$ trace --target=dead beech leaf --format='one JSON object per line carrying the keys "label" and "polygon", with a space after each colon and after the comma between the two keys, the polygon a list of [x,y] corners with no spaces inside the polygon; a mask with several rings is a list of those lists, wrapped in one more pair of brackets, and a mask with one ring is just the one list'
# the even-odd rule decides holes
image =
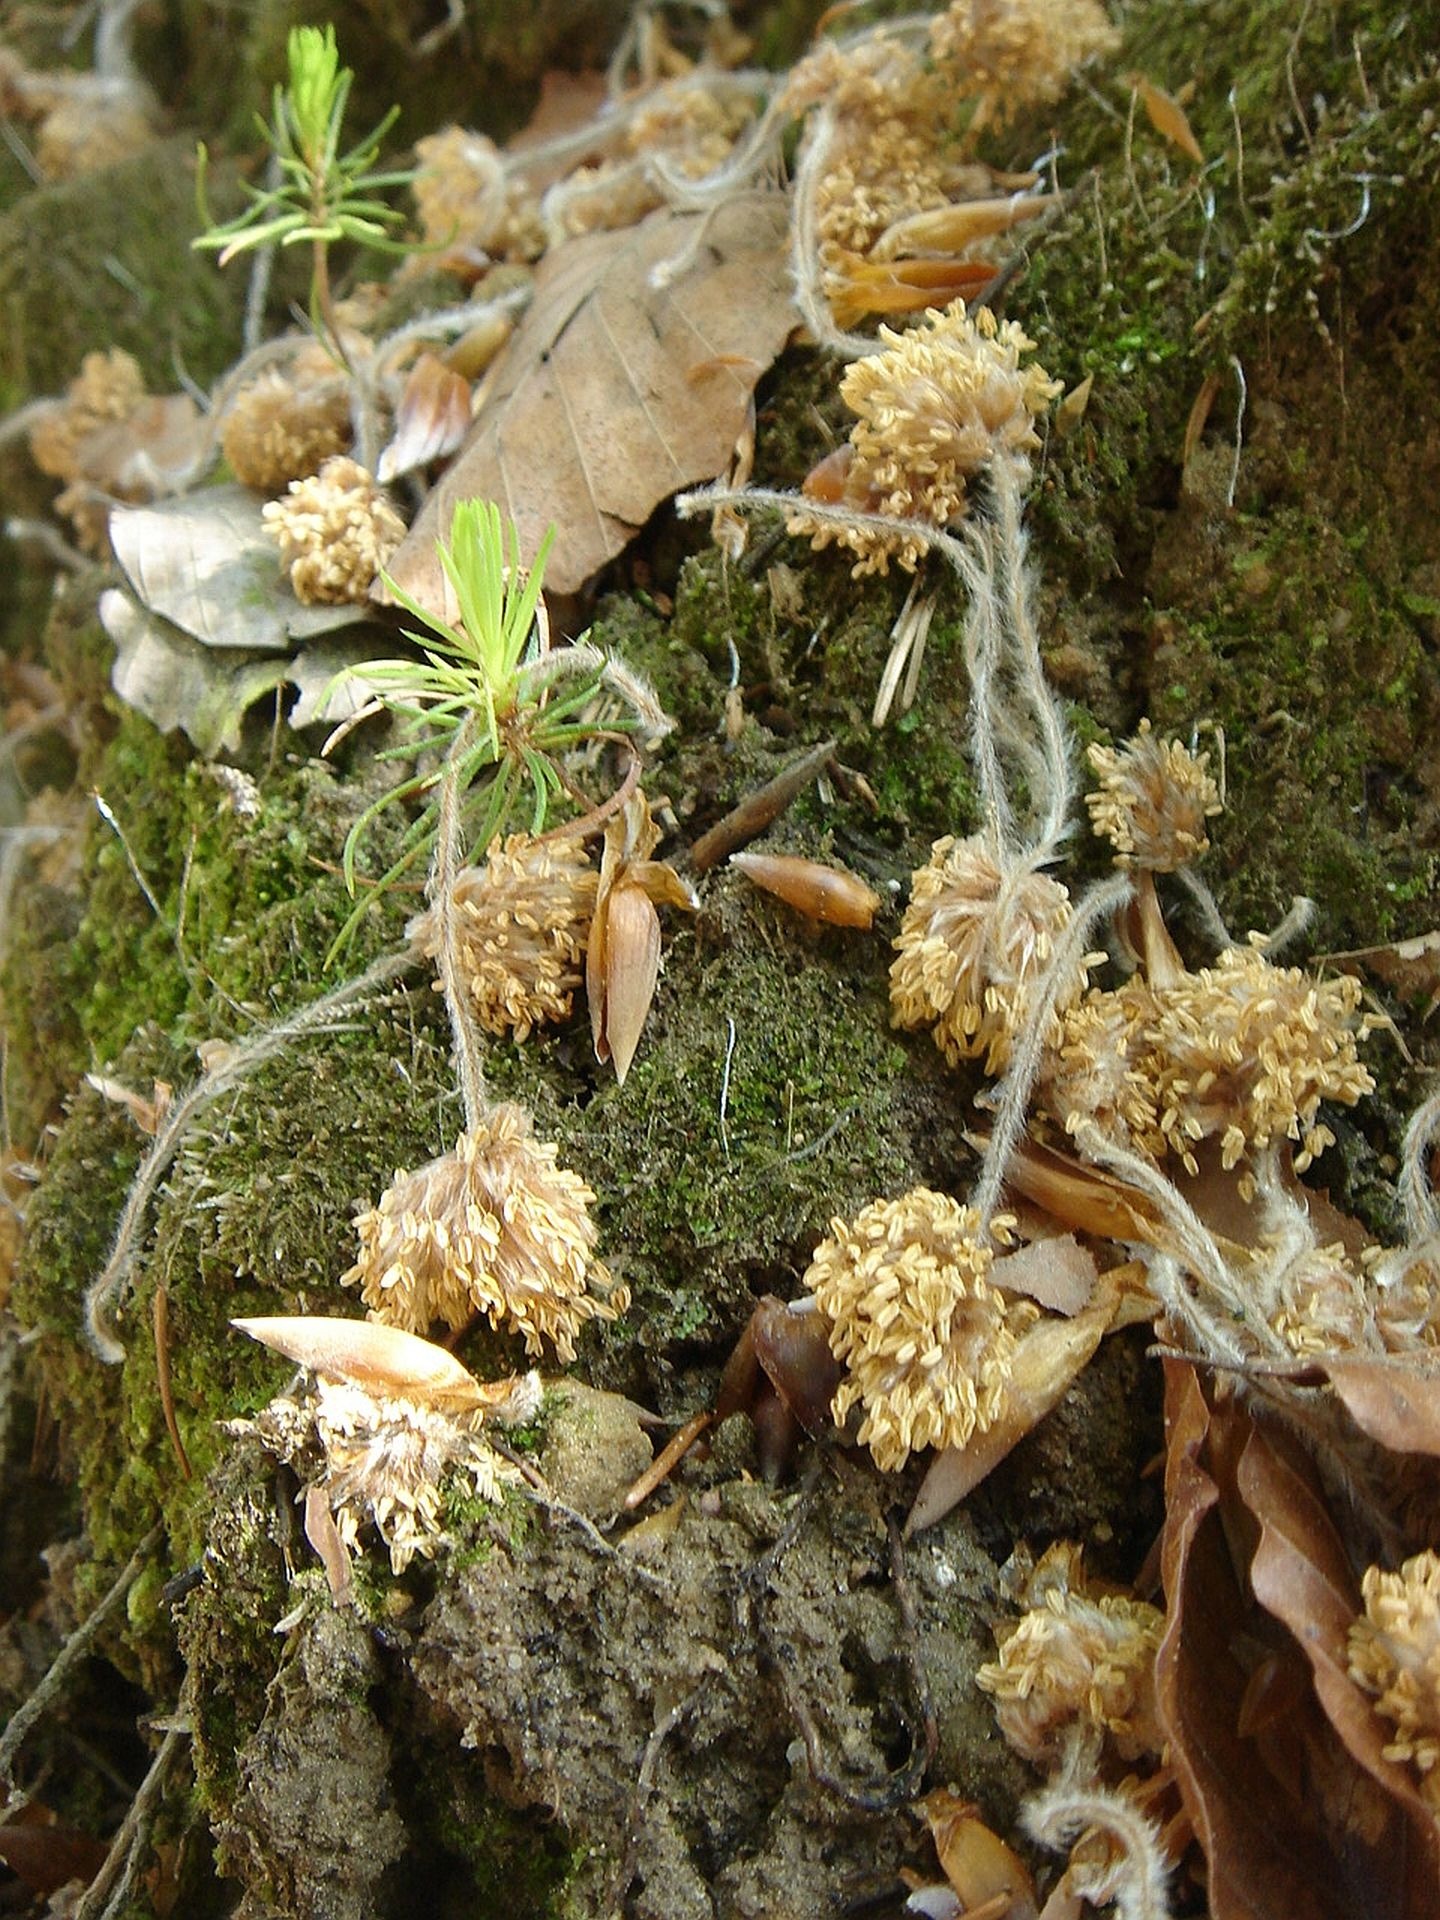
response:
{"label": "dead beech leaf", "polygon": [[[455,502],[476,497],[495,500],[518,527],[522,553],[533,553],[552,522],[560,530],[546,570],[547,587],[560,594],[575,592],[623,548],[664,498],[722,473],[744,425],[757,374],[771,363],[797,321],[789,284],[786,199],[776,192],[743,193],[710,217],[659,211],[632,229],[581,236],[552,249],[537,271],[533,301],[493,370],[491,391],[458,458],[430,494],[388,572],[425,609],[446,618],[446,590],[435,542],[447,536]],[[689,257],[696,257],[665,287],[651,286],[651,271]],[[699,364],[709,369],[705,379],[690,378]]]}
{"label": "dead beech leaf", "polygon": [[[1166,1361],[1166,1516],[1161,1564],[1169,1609],[1156,1666],[1157,1704],[1182,1798],[1207,1859],[1210,1920],[1422,1920],[1436,1911],[1434,1864],[1410,1846],[1410,1822],[1398,1799],[1383,1790],[1341,1742],[1311,1687],[1307,1660],[1293,1637],[1250,1593],[1247,1562],[1258,1524],[1236,1490],[1237,1470],[1255,1430],[1249,1416],[1230,1398],[1207,1399],[1191,1366]],[[1291,1704],[1284,1714],[1256,1714],[1252,1685],[1260,1674]]]}
{"label": "dead beech leaf", "polygon": [[1348,1633],[1362,1603],[1345,1549],[1331,1518],[1309,1460],[1281,1433],[1272,1437],[1257,1430],[1250,1434],[1237,1464],[1236,1489],[1262,1527],[1249,1574],[1256,1599],[1291,1631],[1310,1663],[1316,1696],[1348,1752],[1409,1817],[1410,1845],[1418,1862],[1427,1862],[1431,1886],[1440,1885],[1440,1829],[1406,1769],[1383,1755],[1390,1730],[1348,1672]]}
{"label": "dead beech leaf", "polygon": [[396,412],[394,434],[380,455],[375,477],[382,485],[455,452],[464,440],[471,423],[471,391],[468,379],[449,368],[436,354],[425,352],[418,357],[410,372]]}
{"label": "dead beech leaf", "polygon": [[1029,1240],[1012,1252],[1001,1256],[993,1265],[991,1278],[995,1285],[1033,1300],[1047,1311],[1067,1317],[1077,1314],[1090,1302],[1099,1272],[1094,1255],[1079,1244],[1072,1232]]}
{"label": "dead beech leaf", "polygon": [[37,1899],[46,1899],[71,1880],[89,1884],[107,1856],[108,1847],[93,1836],[59,1823],[49,1809],[30,1801],[20,1812],[0,1825],[0,1859]]}
{"label": "dead beech leaf", "polygon": [[278,545],[263,529],[262,503],[244,487],[226,484],[152,506],[115,508],[110,515],[110,536],[115,555],[140,605],[210,647],[258,652],[289,652],[294,641],[364,620],[366,611],[351,605],[305,605],[296,599],[280,567]]}
{"label": "dead beech leaf", "polygon": [[1197,165],[1204,166],[1204,155],[1181,105],[1170,93],[1138,73],[1131,78],[1152,126]]}
{"label": "dead beech leaf", "polygon": [[1413,1352],[1400,1356],[1348,1354],[1319,1357],[1318,1362],[1343,1404],[1362,1431],[1394,1452],[1440,1456],[1440,1368],[1428,1362],[1424,1352]]}

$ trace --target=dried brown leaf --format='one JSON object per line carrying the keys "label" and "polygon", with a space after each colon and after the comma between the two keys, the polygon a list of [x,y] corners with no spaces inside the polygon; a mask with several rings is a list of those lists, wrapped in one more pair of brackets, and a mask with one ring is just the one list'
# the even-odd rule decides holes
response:
{"label": "dried brown leaf", "polygon": [[[1005,1920],[1036,1920],[1035,1886],[1031,1873],[1013,1849],[980,1819],[977,1807],[951,1788],[937,1788],[920,1802],[932,1834],[941,1866],[967,1913],[992,1901]],[[1009,1897],[1000,1905],[1000,1895]]]}
{"label": "dried brown leaf", "polygon": [[[1209,1913],[1218,1920],[1419,1920],[1435,1911],[1439,1894],[1432,1860],[1416,1848],[1409,1814],[1355,1759],[1332,1728],[1313,1689],[1305,1657],[1292,1635],[1254,1601],[1248,1582],[1250,1553],[1263,1527],[1235,1489],[1254,1425],[1232,1399],[1207,1400],[1191,1367],[1168,1361],[1166,1368],[1167,1464],[1162,1567],[1169,1608],[1156,1668],[1157,1703],[1182,1797],[1208,1861]],[[1261,1675],[1291,1704],[1283,1715],[1254,1712],[1254,1682]]]}
{"label": "dried brown leaf", "polygon": [[1395,1452],[1440,1456],[1440,1366],[1424,1351],[1390,1357],[1347,1353],[1320,1357],[1318,1362],[1356,1424],[1369,1436]]}
{"label": "dried brown leaf", "polygon": [[976,1432],[966,1444],[938,1452],[923,1480],[905,1527],[909,1535],[937,1522],[972,1491],[1059,1402],[1093,1354],[1113,1318],[1119,1290],[1105,1277],[1097,1287],[1091,1304],[1068,1320],[1044,1315],[1028,1329],[1016,1349],[998,1416],[985,1430]]}
{"label": "dried brown leaf", "polygon": [[1049,1312],[1069,1317],[1079,1313],[1090,1301],[1097,1281],[1098,1269],[1094,1254],[1079,1244],[1072,1232],[1033,1239],[995,1261],[991,1277],[995,1285],[1034,1300]]}
{"label": "dried brown leaf", "polygon": [[1429,1018],[1440,1004],[1440,929],[1399,941],[1323,956],[1325,960],[1348,972],[1364,969],[1376,975],[1410,1006],[1424,1002],[1423,1017]]}
{"label": "dried brown leaf", "polygon": [[1362,1603],[1347,1555],[1308,1459],[1282,1435],[1252,1432],[1237,1463],[1237,1490],[1261,1526],[1260,1538],[1251,1563],[1250,1580],[1257,1601],[1289,1629],[1310,1662],[1316,1696],[1344,1746],[1371,1778],[1397,1802],[1408,1822],[1408,1849],[1433,1886],[1440,1886],[1440,1830],[1407,1770],[1383,1756],[1388,1730],[1348,1671],[1348,1634]]}
{"label": "dried brown leaf", "polygon": [[[582,236],[552,249],[537,272],[534,300],[495,368],[490,394],[459,457],[432,492],[388,571],[426,609],[445,616],[447,591],[435,552],[460,498],[495,499],[518,527],[522,552],[533,553],[552,522],[561,529],[547,567],[547,585],[557,593],[574,592],[617,554],[669,494],[722,473],[745,422],[753,387],[796,323],[788,272],[786,203],[778,192],[742,193],[711,216],[658,212],[633,229]],[[686,259],[696,256],[667,286],[651,286],[651,271]],[[692,380],[692,370],[703,363],[708,377]]]}
{"label": "dried brown leaf", "polygon": [[90,1835],[56,1822],[54,1816],[37,1802],[31,1802],[13,1818],[0,1825],[0,1859],[38,1899],[45,1899],[71,1881],[90,1882],[107,1856],[107,1845]]}

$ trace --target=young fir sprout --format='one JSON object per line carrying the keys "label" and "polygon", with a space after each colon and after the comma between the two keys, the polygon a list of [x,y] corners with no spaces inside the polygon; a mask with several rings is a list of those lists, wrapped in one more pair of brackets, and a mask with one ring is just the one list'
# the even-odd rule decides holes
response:
{"label": "young fir sprout", "polygon": [[[438,543],[440,563],[459,611],[453,627],[425,610],[387,576],[381,575],[393,596],[423,627],[406,632],[421,647],[424,659],[371,661],[357,670],[358,677],[409,724],[407,740],[381,753],[383,759],[426,757],[426,765],[390,789],[360,815],[347,837],[342,866],[348,890],[356,892],[355,858],[359,843],[376,818],[392,805],[427,795],[427,803],[404,837],[398,857],[351,913],[331,952],[338,953],[370,902],[431,849],[439,821],[439,782],[452,762],[469,844],[484,852],[527,798],[530,833],[542,832],[552,800],[567,784],[558,764],[560,757],[584,741],[612,733],[580,717],[600,690],[600,657],[585,647],[550,653],[537,615],[544,567],[555,533],[549,529],[527,573],[521,564],[517,531],[493,503],[471,500],[456,505],[449,543]],[[578,683],[562,689],[555,684],[568,676]]]}
{"label": "young fir sprout", "polygon": [[273,185],[245,188],[251,204],[228,223],[213,223],[205,193],[207,151],[202,142],[198,151],[197,195],[201,218],[207,229],[191,243],[198,249],[216,250],[222,266],[238,254],[275,244],[285,247],[309,243],[312,251],[310,316],[316,334],[341,364],[348,365],[330,286],[329,247],[345,239],[397,255],[411,250],[388,236],[405,216],[375,196],[383,190],[410,183],[410,171],[376,172],[381,143],[400,112],[393,107],[370,134],[344,153],[340,146],[341,128],[354,71],[340,66],[333,26],[292,28],[287,41],[289,84],[275,88],[273,125],[256,116],[260,133],[274,156]]}

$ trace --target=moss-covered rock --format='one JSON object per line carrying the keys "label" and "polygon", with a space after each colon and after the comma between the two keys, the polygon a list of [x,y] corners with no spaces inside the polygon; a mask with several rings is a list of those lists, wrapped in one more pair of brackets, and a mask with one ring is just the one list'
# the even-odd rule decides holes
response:
{"label": "moss-covered rock", "polygon": [[[761,1486],[741,1422],[686,1465],[651,1561],[623,1559],[564,1514],[447,1498],[448,1550],[398,1583],[367,1553],[355,1615],[332,1616],[297,1529],[292,1481],[223,1425],[274,1393],[281,1367],[228,1329],[240,1312],[355,1312],[352,1217],[391,1177],[449,1147],[462,1122],[442,1007],[424,971],[280,1053],[205,1114],[154,1199],[122,1303],[123,1366],[102,1367],[83,1342],[81,1299],[104,1262],[143,1141],[126,1112],[93,1090],[75,1093],[51,1146],[12,1303],[33,1327],[97,1558],[113,1568],[161,1515],[165,1572],[200,1568],[180,1629],[201,1799],[254,1909],[398,1912],[424,1858],[436,1893],[556,1915],[610,1912],[621,1882],[636,1914],[811,1912],[910,1860],[904,1827],[825,1798],[795,1761],[797,1721],[764,1638],[779,1633],[837,1776],[874,1783],[904,1763],[914,1724],[893,1705],[910,1683],[889,1578],[882,1508],[914,1490],[842,1454],[777,1563],[755,1571],[796,1508]],[[1076,747],[1128,731],[1138,716],[1223,745],[1228,801],[1205,872],[1235,931],[1274,922],[1298,892],[1318,901],[1317,949],[1356,948],[1432,927],[1440,881],[1440,590],[1430,506],[1440,474],[1437,9],[1387,17],[1363,0],[1225,0],[1204,10],[1136,0],[1117,64],[1181,95],[1207,163],[1198,169],[1153,129],[1127,84],[1100,73],[1062,108],[1066,197],[1003,296],[1068,388],[1093,379],[1086,411],[1046,445],[1028,510],[1048,670],[1070,703]],[[960,593],[932,567],[936,609],[914,708],[876,732],[869,715],[909,580],[863,580],[762,520],[743,559],[723,563],[699,528],[652,528],[640,568],[617,567],[592,633],[647,674],[678,723],[648,775],[674,854],[816,740],[838,742],[827,790],[800,796],[762,844],[854,866],[885,900],[873,934],[815,929],[726,869],[703,877],[697,914],[666,913],[665,970],[626,1086],[594,1064],[584,1012],[524,1044],[492,1044],[486,1072],[594,1188],[604,1256],[631,1286],[628,1314],[582,1339],[576,1375],[674,1418],[702,1407],[758,1293],[793,1294],[829,1219],[919,1183],[964,1191],[977,1083],[890,1025],[887,970],[906,878],[936,836],[975,825]],[[111,810],[90,824],[78,893],[29,891],[15,921],[5,984],[10,1116],[36,1129],[94,1065],[141,1092],[192,1078],[200,1042],[236,1043],[338,980],[326,952],[350,905],[336,870],[346,829],[385,776],[363,740],[321,765],[307,742],[253,723],[225,776],[104,699],[105,642],[77,607],[50,620],[49,661],[93,718],[80,776]],[[1156,1510],[1135,1492],[1160,1428],[1140,1337],[1108,1344],[1067,1400],[965,1509],[910,1550],[921,1656],[937,1710],[939,1761],[1003,1823],[1025,1787],[970,1682],[1000,1608],[997,1568],[1018,1541],[1085,1532],[1117,1579],[1140,1565]],[[0,219],[8,378],[18,390],[57,389],[87,346],[143,343],[151,378],[167,385],[173,343],[194,372],[223,364],[242,281],[184,253],[189,145],[172,142],[94,186],[36,191]],[[796,346],[760,390],[758,474],[791,487],[848,427],[829,363]],[[1378,1096],[1343,1122],[1325,1177],[1379,1231],[1395,1227],[1388,1177],[1412,1082],[1377,1036]],[[334,1755],[374,1840],[347,1862],[331,1833],[310,1860],[284,1808]],[[173,1630],[158,1563],[135,1593],[124,1658],[158,1698],[176,1682]],[[386,66],[434,10],[399,7],[346,53],[387,105]],[[415,897],[398,890],[363,926],[343,969],[398,943]],[[94,262],[131,241],[106,196],[126,188],[144,212],[122,264],[152,292],[140,305]],[[260,9],[247,50],[255,87],[271,75],[293,7]],[[458,1351],[487,1376],[525,1364],[517,1340],[469,1330]],[[1049,143],[1050,119],[991,144],[997,164],[1019,164]],[[1108,856],[1077,829],[1066,877],[1100,872]],[[641,1458],[640,1426],[627,1414],[622,1445],[607,1498]],[[166,1429],[159,1337],[190,1479]],[[73,274],[83,323],[53,328]],[[1434,1035],[1409,1028],[1414,1056],[1434,1058]]]}
{"label": "moss-covered rock", "polygon": [[195,200],[193,143],[179,138],[164,140],[103,172],[37,187],[0,218],[0,396],[10,405],[33,395],[61,393],[88,351],[122,347],[138,360],[151,392],[173,391],[177,365],[201,383],[210,381],[237,356],[244,291],[244,276],[217,274],[209,257],[192,253],[188,242],[199,229]]}

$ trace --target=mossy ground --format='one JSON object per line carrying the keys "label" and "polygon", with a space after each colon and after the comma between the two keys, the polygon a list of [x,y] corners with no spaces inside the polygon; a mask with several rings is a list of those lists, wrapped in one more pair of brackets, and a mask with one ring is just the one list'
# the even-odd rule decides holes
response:
{"label": "mossy ground", "polygon": [[[1081,742],[1120,734],[1147,711],[1159,727],[1224,736],[1229,798],[1207,871],[1232,928],[1270,925],[1298,892],[1318,901],[1317,951],[1352,949],[1430,928],[1440,887],[1440,584],[1431,505],[1440,479],[1437,9],[1221,0],[1203,10],[1139,0],[1115,68],[1184,94],[1203,169],[1160,138],[1122,84],[1103,78],[1062,107],[1067,206],[1033,239],[1006,303],[1067,387],[1094,376],[1084,418],[1048,443],[1030,508],[1048,662]],[[5,983],[10,1121],[33,1139],[58,1119],[12,1304],[35,1327],[102,1585],[159,1513],[167,1523],[166,1573],[207,1562],[180,1635],[197,1693],[196,1775],[210,1812],[228,1818],[242,1791],[235,1759],[264,1725],[296,1532],[258,1455],[222,1431],[280,1384],[280,1365],[227,1329],[234,1313],[350,1310],[351,1218],[391,1174],[447,1147],[460,1123],[440,1006],[424,977],[274,1060],[205,1120],[156,1201],[125,1312],[126,1365],[103,1368],[79,1340],[80,1296],[102,1263],[143,1141],[126,1113],[77,1081],[101,1065],[139,1091],[192,1076],[197,1042],[235,1039],[335,982],[323,956],[348,904],[335,869],[348,820],[377,789],[363,746],[334,769],[257,716],[235,761],[254,780],[258,812],[245,816],[202,765],[102,696],[103,644],[77,590],[49,621],[48,660],[93,721],[78,778],[104,798],[121,830],[91,820],[79,893],[30,894],[11,931]],[[813,931],[731,873],[710,876],[696,917],[666,915],[667,970],[626,1087],[593,1064],[584,1014],[522,1048],[496,1044],[488,1071],[595,1187],[605,1253],[633,1288],[629,1313],[582,1342],[581,1371],[670,1415],[700,1406],[757,1292],[791,1293],[828,1218],[916,1182],[963,1189],[968,1083],[946,1072],[930,1041],[890,1031],[885,974],[904,879],[937,835],[974,825],[958,597],[943,582],[915,710],[876,734],[868,715],[906,580],[865,581],[762,524],[750,556],[726,565],[694,529],[661,534],[597,609],[596,637],[646,670],[679,724],[647,784],[671,801],[681,847],[805,746],[827,736],[864,786],[796,803],[769,844],[851,864],[888,898],[875,935]],[[94,271],[96,212],[53,189],[0,215],[11,390],[55,390],[88,346],[134,343],[163,385],[174,347],[202,375],[231,355],[239,282],[188,262],[182,283],[136,253],[144,301]],[[1116,1573],[1139,1557],[1126,1506],[1154,1409],[1132,1424],[1140,1362],[1126,1348],[998,1475],[977,1506],[976,1566],[1028,1533],[1087,1522],[1123,1537]],[[431,1774],[405,1814],[483,1887],[526,1885],[534,1913],[563,1910],[584,1842],[504,1807],[482,1769],[415,1740],[402,1766]],[[760,477],[789,486],[846,431],[831,368],[802,347],[785,355],[760,394]],[[1386,1228],[1386,1179],[1415,1076],[1378,1037],[1379,1095],[1345,1125],[1325,1177]],[[161,1699],[180,1672],[158,1573],[136,1592],[123,1661]],[[151,226],[188,217],[187,142],[135,166],[131,199]],[[195,1478],[184,1480],[160,1411],[152,1313],[165,1288],[176,1412]],[[456,1510],[460,1570],[496,1580],[488,1519]],[[399,895],[365,925],[347,968],[396,940],[413,899]],[[57,219],[68,225],[59,278],[21,283]],[[461,1349],[479,1371],[520,1364],[517,1344],[486,1336]],[[52,317],[69,273],[84,278],[86,318],[59,335]],[[380,1581],[364,1597],[372,1627],[422,1593]],[[1045,149],[1050,121],[1009,135],[1002,164]],[[386,1711],[399,1713],[403,1649],[387,1668]],[[738,733],[724,724],[732,675],[744,706]],[[1433,1035],[1407,1025],[1412,1055],[1433,1058]],[[1195,402],[1214,378],[1209,415],[1186,437]]]}

